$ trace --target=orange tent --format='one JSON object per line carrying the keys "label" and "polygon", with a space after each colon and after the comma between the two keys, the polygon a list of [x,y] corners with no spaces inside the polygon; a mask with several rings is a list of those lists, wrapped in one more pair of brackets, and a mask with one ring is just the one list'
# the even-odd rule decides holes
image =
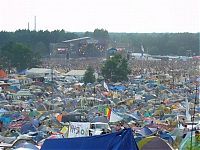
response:
{"label": "orange tent", "polygon": [[0,78],[7,78],[7,74],[4,72],[6,71],[0,70]]}
{"label": "orange tent", "polygon": [[57,116],[57,119],[60,123],[62,120],[62,114],[60,114]]}

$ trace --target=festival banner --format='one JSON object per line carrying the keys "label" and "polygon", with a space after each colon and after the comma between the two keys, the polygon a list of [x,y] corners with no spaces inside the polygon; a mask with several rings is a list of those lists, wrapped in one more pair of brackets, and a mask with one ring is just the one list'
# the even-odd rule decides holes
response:
{"label": "festival banner", "polygon": [[89,136],[90,123],[88,122],[70,122],[69,127],[69,131],[68,138],[79,137]]}

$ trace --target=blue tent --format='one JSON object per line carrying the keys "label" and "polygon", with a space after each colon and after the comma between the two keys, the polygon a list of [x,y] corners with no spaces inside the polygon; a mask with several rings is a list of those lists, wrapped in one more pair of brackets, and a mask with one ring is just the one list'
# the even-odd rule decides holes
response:
{"label": "blue tent", "polygon": [[173,139],[171,135],[165,132],[160,131],[162,132],[160,132],[160,137],[165,140],[166,140],[171,144],[172,144],[174,140]]}
{"label": "blue tent", "polygon": [[27,69],[23,70],[22,70],[17,73],[20,75],[25,75],[27,73]]}
{"label": "blue tent", "polygon": [[126,87],[122,85],[118,85],[120,86],[109,86],[109,89],[117,91],[122,91],[126,90]]}
{"label": "blue tent", "polygon": [[74,149],[79,150],[122,150],[139,150],[137,145],[134,139],[131,129],[125,129],[121,131],[109,134],[100,135],[87,137],[70,138],[52,139],[46,139],[43,145],[42,146],[41,150],[70,150]]}
{"label": "blue tent", "polygon": [[36,127],[31,123],[28,123],[24,124],[21,128],[20,132],[22,133],[20,134],[26,134],[30,132],[35,132],[36,131]]}
{"label": "blue tent", "polygon": [[146,127],[144,127],[139,131],[139,135],[140,134],[143,136],[148,136],[154,133],[149,129],[149,128],[145,126]]}

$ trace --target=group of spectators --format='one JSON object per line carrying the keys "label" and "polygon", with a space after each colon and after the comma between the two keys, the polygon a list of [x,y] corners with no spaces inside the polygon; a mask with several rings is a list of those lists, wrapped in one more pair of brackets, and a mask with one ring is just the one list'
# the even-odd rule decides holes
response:
{"label": "group of spectators", "polygon": [[[176,77],[177,76],[183,75],[188,76],[200,68],[198,68],[199,63],[198,61],[192,60],[185,60],[187,61],[173,59],[175,60],[160,60],[136,59],[132,59],[128,61],[129,67],[131,70],[131,74],[135,76],[140,75],[145,73],[160,74],[168,74]],[[102,65],[105,61],[105,59],[101,58],[84,58],[70,59],[66,60],[61,58],[52,58],[52,60],[51,61],[47,60],[43,61],[43,63],[42,67],[47,67],[55,69],[62,72],[67,72],[71,70],[78,70],[87,69],[88,66],[91,66],[98,74],[101,70]]]}

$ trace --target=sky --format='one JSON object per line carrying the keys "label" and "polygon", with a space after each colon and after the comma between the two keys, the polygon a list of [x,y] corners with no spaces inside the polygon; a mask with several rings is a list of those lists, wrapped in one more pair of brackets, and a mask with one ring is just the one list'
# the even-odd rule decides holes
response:
{"label": "sky", "polygon": [[0,0],[0,31],[14,31],[20,29],[28,29],[28,21],[29,23],[29,29],[34,30],[34,16],[36,16],[36,30],[48,30],[50,31],[63,29],[70,32],[78,32],[93,31],[97,28],[102,28],[107,30],[110,32],[144,33],[159,32],[200,32],[200,0]]}

